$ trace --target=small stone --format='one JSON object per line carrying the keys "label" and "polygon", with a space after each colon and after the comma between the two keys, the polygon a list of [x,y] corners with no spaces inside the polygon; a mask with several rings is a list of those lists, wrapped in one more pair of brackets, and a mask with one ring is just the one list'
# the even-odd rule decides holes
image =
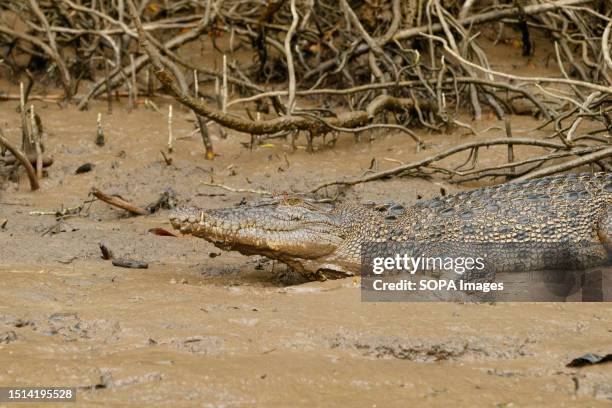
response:
{"label": "small stone", "polygon": [[147,269],[148,267],[148,263],[142,261],[124,258],[119,258],[117,259],[113,259],[112,262],[113,265],[119,267],[137,269]]}
{"label": "small stone", "polygon": [[84,163],[76,169],[75,174],[80,174],[89,172],[95,167],[94,164],[90,163]]}

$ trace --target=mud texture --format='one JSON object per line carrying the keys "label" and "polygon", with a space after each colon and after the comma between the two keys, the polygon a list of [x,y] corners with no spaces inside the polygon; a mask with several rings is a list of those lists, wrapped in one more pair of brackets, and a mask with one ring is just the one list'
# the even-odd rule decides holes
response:
{"label": "mud texture", "polygon": [[[213,181],[236,188],[263,189],[280,193],[306,190],[322,181],[360,174],[372,167],[382,169],[430,155],[433,150],[468,141],[503,136],[503,124],[491,115],[474,124],[468,116],[460,118],[484,132],[478,137],[461,128],[448,135],[433,135],[417,129],[431,148],[417,153],[413,141],[400,134],[377,134],[372,142],[342,135],[333,149],[317,138],[315,154],[306,153],[303,137],[294,153],[286,140],[278,139],[251,151],[240,144],[249,142],[249,136],[231,133],[222,141],[217,126],[209,126],[219,157],[207,162],[199,135],[189,136],[194,128],[193,115],[175,105],[174,132],[177,137],[171,165],[165,163],[160,152],[166,149],[166,117],[141,106],[130,114],[124,105],[115,105],[112,115],[106,115],[106,104],[100,99],[84,112],[50,102],[33,103],[45,124],[47,153],[55,159],[38,192],[31,193],[23,171],[16,183],[5,172],[0,193],[0,219],[8,220],[0,232],[0,385],[78,387],[78,406],[172,406],[179,407],[291,406],[479,406],[498,407],[549,406],[609,406],[612,399],[612,372],[609,364],[576,369],[565,368],[565,363],[587,352],[609,354],[612,336],[611,304],[533,304],[361,303],[358,281],[351,279],[286,286],[283,282],[284,267],[264,259],[223,252],[197,238],[160,236],[147,232],[153,228],[171,229],[164,209],[151,215],[133,217],[100,201],[85,205],[80,215],[59,222],[54,215],[35,215],[83,205],[93,186],[144,207],[171,188],[179,203],[214,208],[256,198],[254,194],[236,193],[202,184]],[[410,203],[460,188],[430,180],[406,178],[367,183],[349,190],[339,198]],[[20,133],[15,101],[0,102],[0,123],[9,139],[19,141]],[[148,269],[120,269],[101,257],[100,242],[117,256],[148,262]],[[480,151],[481,163],[498,164],[508,156],[505,147]],[[97,112],[103,112],[106,146],[95,145]],[[534,119],[513,117],[515,134],[538,125]],[[83,163],[93,163],[91,172],[74,174]],[[166,113],[169,99],[155,98],[161,111]],[[517,158],[531,149],[515,148]],[[4,86],[13,94],[15,86]],[[537,138],[545,133],[529,132]]]}

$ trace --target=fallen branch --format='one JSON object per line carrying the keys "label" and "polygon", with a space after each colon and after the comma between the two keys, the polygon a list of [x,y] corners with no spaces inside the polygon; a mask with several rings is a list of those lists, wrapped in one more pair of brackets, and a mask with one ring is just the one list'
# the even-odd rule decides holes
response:
{"label": "fallen branch", "polygon": [[94,196],[100,200],[105,202],[111,205],[125,210],[133,214],[140,215],[147,215],[150,213],[142,208],[136,206],[126,201],[119,197],[109,195],[101,191],[96,188],[92,188],[91,192]]}

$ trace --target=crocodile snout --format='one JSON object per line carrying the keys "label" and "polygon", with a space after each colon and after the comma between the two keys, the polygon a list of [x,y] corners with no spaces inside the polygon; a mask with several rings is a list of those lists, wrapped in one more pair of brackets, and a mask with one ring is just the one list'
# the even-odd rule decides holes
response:
{"label": "crocodile snout", "polygon": [[184,231],[188,231],[189,227],[198,222],[201,218],[202,210],[198,213],[197,209],[193,208],[179,208],[170,213],[169,219],[174,229]]}

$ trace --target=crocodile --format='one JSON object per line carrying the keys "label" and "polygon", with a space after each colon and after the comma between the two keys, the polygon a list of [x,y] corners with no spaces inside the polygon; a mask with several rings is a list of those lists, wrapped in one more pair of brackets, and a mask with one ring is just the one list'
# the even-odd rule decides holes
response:
{"label": "crocodile", "polygon": [[183,233],[206,239],[221,249],[237,251],[246,255],[259,255],[281,261],[309,279],[341,278],[361,273],[363,249],[371,248],[373,243],[390,243],[396,245],[408,245],[414,253],[430,255],[463,256],[478,251],[490,260],[488,273],[572,268],[584,269],[610,262],[612,246],[612,173],[568,174],[481,188],[421,201],[407,207],[397,204],[378,205],[349,202],[339,204],[319,203],[296,197],[281,196],[223,209],[178,208],[170,214],[171,225]]}

